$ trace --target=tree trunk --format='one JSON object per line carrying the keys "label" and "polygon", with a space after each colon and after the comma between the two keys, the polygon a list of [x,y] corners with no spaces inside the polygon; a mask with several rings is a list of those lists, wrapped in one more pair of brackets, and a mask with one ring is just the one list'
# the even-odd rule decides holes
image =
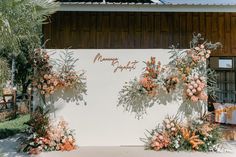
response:
{"label": "tree trunk", "polygon": [[15,61],[15,57],[13,54],[12,61],[11,74],[11,82],[13,88],[14,86],[15,75],[16,65]]}
{"label": "tree trunk", "polygon": [[[15,57],[13,54],[12,60],[11,75],[11,81],[12,87],[14,87],[15,73],[16,66],[15,61]],[[16,98],[16,92],[14,89],[14,102],[13,100],[14,104],[13,102],[14,108],[13,106],[14,114],[14,118],[16,118],[17,114]]]}

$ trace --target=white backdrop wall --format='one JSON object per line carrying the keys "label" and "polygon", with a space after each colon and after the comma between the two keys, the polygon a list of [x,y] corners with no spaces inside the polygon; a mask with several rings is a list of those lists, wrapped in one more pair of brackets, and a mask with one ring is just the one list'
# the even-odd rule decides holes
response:
{"label": "white backdrop wall", "polygon": [[[167,102],[165,105],[161,104],[157,104],[146,112],[148,113],[140,120],[134,118],[134,114],[126,113],[122,107],[117,107],[118,98],[119,92],[124,84],[126,82],[140,76],[145,66],[144,61],[148,60],[151,56],[155,56],[158,61],[161,61],[162,65],[168,63],[170,54],[169,54],[167,49],[91,49],[71,49],[75,58],[79,58],[79,60],[76,64],[76,70],[85,70],[85,75],[87,78],[87,87],[88,91],[85,97],[87,104],[85,107],[80,101],[80,106],[76,104],[79,103],[73,100],[68,101],[63,98],[55,98],[58,96],[54,96],[54,104],[56,108],[60,108],[56,112],[56,118],[63,117],[68,122],[70,127],[75,130],[77,143],[80,146],[124,146],[143,145],[139,138],[143,137],[146,129],[152,129],[168,115],[176,114],[181,102],[176,100]],[[94,58],[98,53],[107,58],[118,58],[120,65],[126,65],[130,61],[138,61],[136,68],[130,71],[126,70],[121,71],[119,70],[115,73],[113,72],[115,67],[111,66],[111,62],[106,61],[93,63]],[[62,50],[49,50],[49,52],[56,52],[50,57],[54,59],[57,58]],[[171,98],[167,96],[161,98],[166,101]],[[64,93],[69,97],[71,93]]]}

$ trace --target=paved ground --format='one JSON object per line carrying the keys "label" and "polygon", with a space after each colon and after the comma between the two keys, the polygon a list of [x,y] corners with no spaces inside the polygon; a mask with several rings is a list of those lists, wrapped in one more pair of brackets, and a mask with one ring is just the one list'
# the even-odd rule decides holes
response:
{"label": "paved ground", "polygon": [[236,155],[236,150],[235,148],[234,152],[228,153],[212,153],[186,152],[173,152],[161,151],[159,152],[144,150],[143,147],[82,147],[77,151],[67,152],[63,152],[59,154],[58,152],[44,153],[41,154],[40,157],[90,157],[191,157],[235,157]]}
{"label": "paved ground", "polygon": [[19,144],[17,140],[18,140],[18,137],[19,139],[21,135],[19,133],[18,135],[8,138],[1,140],[0,141],[0,157],[23,157],[27,156],[26,154],[18,153],[17,150],[18,144]]}
{"label": "paved ground", "polygon": [[[188,156],[195,157],[235,157],[236,155],[236,141],[230,143],[229,147],[231,147],[232,152],[228,153],[210,153],[188,152],[172,152],[162,151],[158,152],[145,150],[144,149],[143,147],[82,147],[75,151],[67,152],[52,152],[42,153],[36,157],[190,157]],[[26,157],[29,155],[25,154],[21,154],[17,153],[17,149],[16,149],[18,144],[17,140],[19,137],[19,135],[13,137],[2,140],[0,140],[0,147],[3,157]]]}

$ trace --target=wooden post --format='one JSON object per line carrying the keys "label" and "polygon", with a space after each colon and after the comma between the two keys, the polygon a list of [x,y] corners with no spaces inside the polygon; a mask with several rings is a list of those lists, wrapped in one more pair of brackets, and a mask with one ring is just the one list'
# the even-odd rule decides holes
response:
{"label": "wooden post", "polygon": [[15,119],[17,115],[17,111],[16,98],[17,91],[16,87],[13,87],[13,103],[14,113],[14,117]]}

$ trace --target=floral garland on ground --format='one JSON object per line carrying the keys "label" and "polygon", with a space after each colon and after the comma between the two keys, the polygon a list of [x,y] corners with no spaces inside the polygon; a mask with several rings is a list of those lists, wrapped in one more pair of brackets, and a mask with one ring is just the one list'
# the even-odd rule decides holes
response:
{"label": "floral garland on ground", "polygon": [[56,61],[57,73],[50,62],[50,58],[47,51],[43,49],[36,49],[32,59],[35,70],[35,74],[33,78],[31,79],[33,80],[32,84],[35,90],[38,90],[41,95],[48,97],[53,94],[58,90],[60,89],[71,88],[78,88],[80,89],[78,94],[82,96],[84,94],[86,94],[86,83],[83,81],[85,80],[84,73],[78,74],[74,68],[74,64],[79,60],[77,59],[73,59],[72,54],[71,52],[66,52],[68,51],[63,52],[63,54],[60,59]]}
{"label": "floral garland on ground", "polygon": [[152,107],[155,102],[158,102],[159,97],[158,96],[159,91],[163,90],[169,93],[177,89],[181,89],[184,97],[184,102],[189,104],[196,103],[203,101],[207,101],[209,94],[211,97],[215,97],[215,92],[217,88],[216,83],[216,76],[214,71],[210,69],[206,68],[206,59],[210,57],[211,51],[221,46],[219,42],[214,44],[204,41],[203,40],[200,34],[194,35],[193,34],[193,39],[190,43],[191,47],[187,50],[176,50],[174,46],[170,53],[173,55],[170,57],[170,61],[167,65],[161,66],[160,60],[158,63],[155,57],[151,57],[149,61],[145,62],[146,66],[145,71],[141,75],[140,79],[135,78],[135,79],[125,84],[122,90],[120,91],[119,96],[118,106],[123,106],[127,112],[135,113],[138,118],[146,113],[146,109]]}
{"label": "floral garland on ground", "polygon": [[58,122],[53,124],[49,117],[45,114],[42,113],[42,110],[38,110],[32,114],[32,118],[31,119],[28,123],[29,127],[25,137],[22,141],[20,148],[20,151],[29,153],[30,154],[39,154],[40,152],[49,151],[70,151],[78,148],[77,147],[75,143],[75,141],[74,134],[72,130],[69,130],[68,125],[63,119]]}
{"label": "floral garland on ground", "polygon": [[178,151],[193,151],[191,150],[198,151],[208,152],[211,151],[220,151],[220,149],[224,149],[222,145],[221,144],[221,134],[220,134],[218,125],[210,123],[204,120],[200,119],[196,119],[192,121],[185,124],[178,119],[179,118],[175,116],[173,117],[168,117],[163,121],[162,125],[158,125],[155,129],[149,132],[150,135],[147,135],[145,139],[144,137],[142,140],[146,144],[146,148],[149,149],[157,151],[161,150]]}

